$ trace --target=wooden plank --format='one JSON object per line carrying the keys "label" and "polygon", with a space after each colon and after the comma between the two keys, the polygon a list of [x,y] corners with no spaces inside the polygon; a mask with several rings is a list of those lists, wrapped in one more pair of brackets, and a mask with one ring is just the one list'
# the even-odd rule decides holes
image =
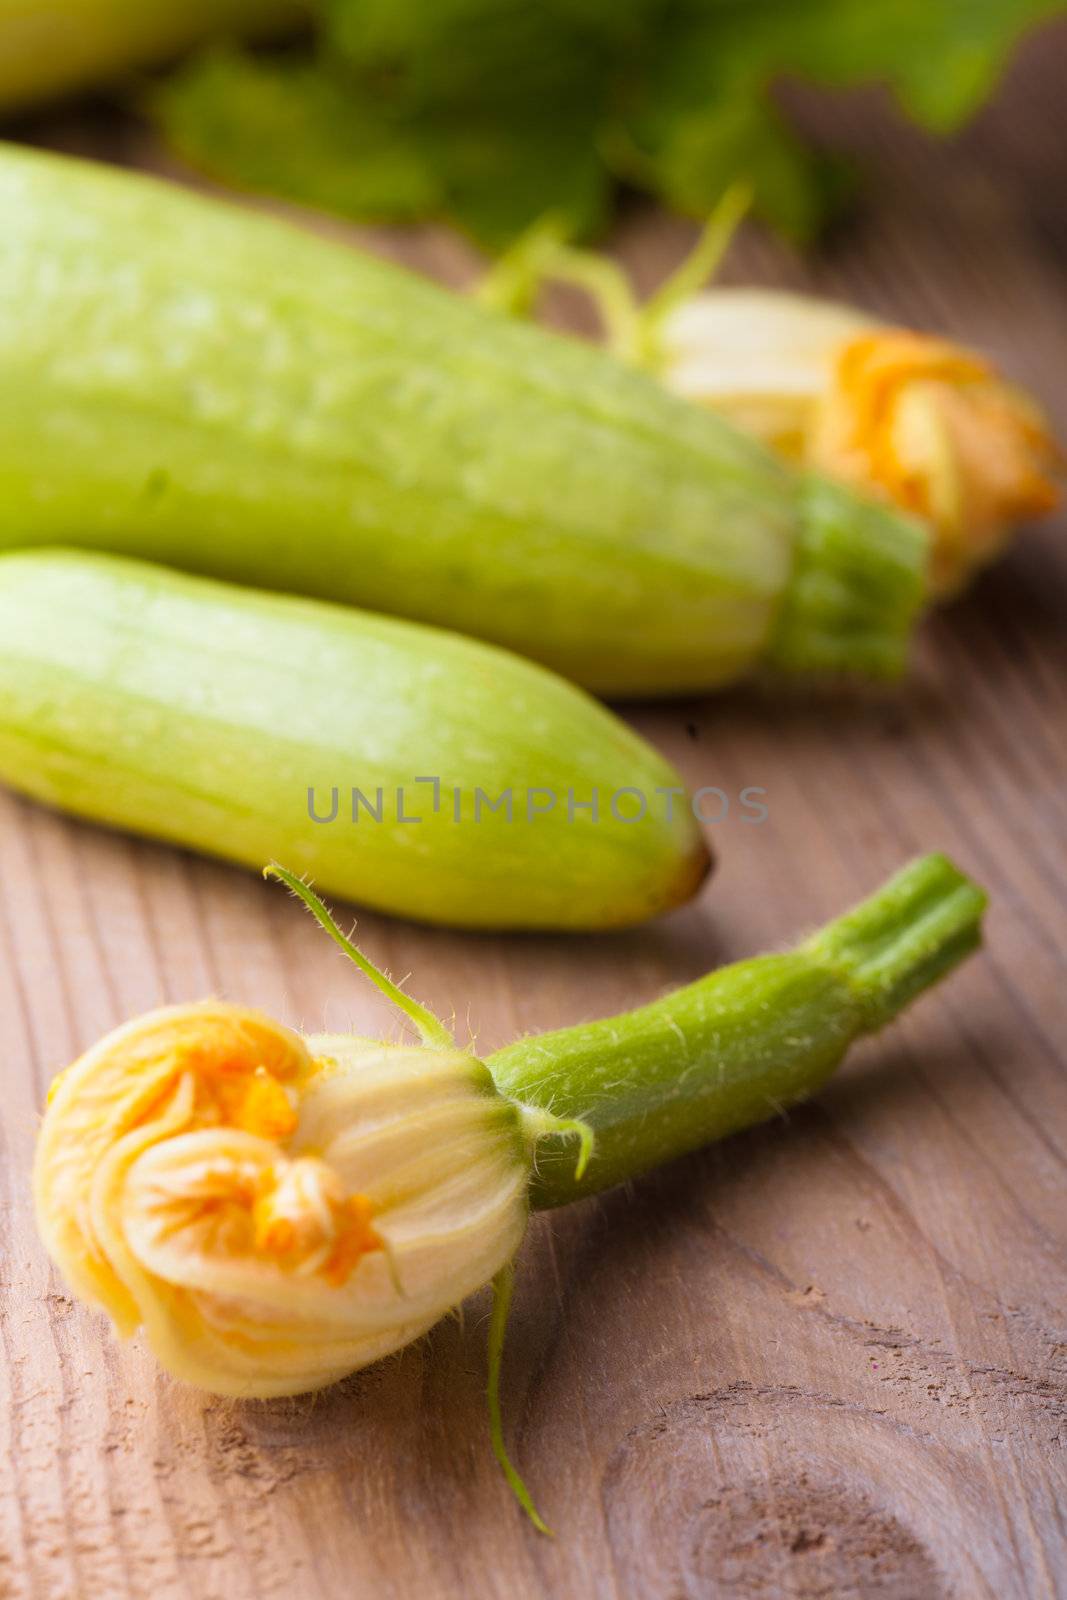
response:
{"label": "wooden plank", "polygon": [[[1021,1600],[1067,1593],[1067,1306],[1063,1200],[1067,1139],[1064,1067],[1067,570],[1063,520],[1024,540],[1006,562],[925,630],[911,683],[892,695],[745,692],[633,714],[696,784],[766,787],[769,819],[755,827],[734,813],[714,829],[722,866],[699,904],[638,933],[587,939],[461,937],[363,915],[360,936],[375,959],[416,976],[419,995],[468,1024],[483,1051],[515,1035],[619,1008],[829,917],[915,851],[944,847],[991,889],[988,952],[859,1057],[815,1106],[631,1187],[535,1223],[525,1249],[507,1362],[506,1412],[516,1453],[558,1538],[541,1540],[518,1515],[488,1453],[484,1407],[485,1297],[406,1353],[308,1400],[239,1405],[184,1391],[72,1301],[48,1269],[32,1231],[26,1183],[38,1106],[52,1073],[109,1026],[150,1005],[212,992],[267,1008],[302,1026],[394,1031],[383,1008],[280,892],[235,871],[69,822],[8,796],[0,797],[0,1012],[3,1016],[0,1386],[0,1595],[16,1597],[479,1597],[884,1596],[891,1600]],[[1064,193],[1067,171],[1060,102],[1067,34],[1061,27],[1028,50],[1004,95],[955,146],[931,149],[864,97],[799,108],[819,138],[862,154],[871,171],[862,214],[811,263],[750,231],[729,262],[729,279],[806,284],[981,344],[1042,395],[1067,436]],[[686,246],[687,226],[636,207],[622,221],[617,246],[644,285],[654,282]],[[370,241],[454,282],[470,274],[471,258],[454,240],[426,231]],[[49,139],[152,165],[158,159],[136,131],[81,122],[48,126]]]}

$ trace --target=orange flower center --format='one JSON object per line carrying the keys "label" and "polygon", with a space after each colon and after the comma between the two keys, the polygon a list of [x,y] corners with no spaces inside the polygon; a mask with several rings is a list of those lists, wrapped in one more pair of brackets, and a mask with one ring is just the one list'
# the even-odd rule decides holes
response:
{"label": "orange flower center", "polygon": [[195,1074],[199,1122],[218,1122],[273,1141],[281,1141],[291,1136],[297,1125],[297,1099],[294,1084],[302,1065],[285,1047],[286,1040],[253,1033],[235,1035],[234,1029],[199,1019],[195,1033],[181,1045],[181,1065]]}
{"label": "orange flower center", "polygon": [[1028,397],[1005,382],[979,357],[946,341],[889,326],[853,338],[839,349],[832,384],[816,419],[808,446],[811,464],[867,492],[873,492],[926,520],[932,532],[931,583],[946,593],[999,548],[1017,523],[1054,508],[1059,494],[1051,476],[1061,460],[1043,417]]}
{"label": "orange flower center", "polygon": [[[374,1205],[365,1194],[347,1194],[339,1177],[326,1163],[312,1156],[280,1157],[263,1168],[254,1182],[234,1169],[225,1203],[243,1213],[243,1223],[231,1217],[226,1234],[298,1275],[322,1275],[331,1285],[342,1286],[365,1254],[384,1246],[372,1223]],[[298,1082],[308,1065],[268,1037],[235,1037],[232,1028],[217,1030],[208,1024],[182,1043],[181,1064],[195,1079],[195,1120],[200,1126],[224,1125],[281,1146],[291,1137],[298,1126]],[[200,1196],[202,1214],[218,1206],[220,1196]]]}
{"label": "orange flower center", "polygon": [[367,1195],[346,1195],[335,1172],[313,1157],[301,1157],[272,1172],[261,1187],[253,1208],[254,1246],[274,1258],[278,1263],[302,1275],[318,1273],[334,1286],[342,1286],[364,1255],[383,1246],[382,1239],[372,1225],[373,1206]]}

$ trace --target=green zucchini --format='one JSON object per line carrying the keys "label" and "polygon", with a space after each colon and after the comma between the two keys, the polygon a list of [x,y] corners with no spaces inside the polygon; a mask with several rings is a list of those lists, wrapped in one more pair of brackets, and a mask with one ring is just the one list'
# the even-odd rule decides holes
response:
{"label": "green zucchini", "polygon": [[141,563],[82,552],[39,551],[0,555],[0,778],[25,794],[83,816],[256,867],[276,856],[349,899],[414,918],[462,927],[592,929],[634,924],[688,899],[705,877],[710,857],[676,773],[648,744],[589,696],[539,666],[467,637],[341,607],[232,587]]}
{"label": "green zucchini", "polygon": [[285,224],[139,176],[11,147],[0,155],[0,544],[88,545],[249,584],[334,599],[442,625],[512,647],[603,693],[650,694],[711,689],[766,663],[792,671],[898,672],[923,590],[926,538],[919,528],[820,480],[799,478],[755,442],[597,349],[506,318],[381,261]]}

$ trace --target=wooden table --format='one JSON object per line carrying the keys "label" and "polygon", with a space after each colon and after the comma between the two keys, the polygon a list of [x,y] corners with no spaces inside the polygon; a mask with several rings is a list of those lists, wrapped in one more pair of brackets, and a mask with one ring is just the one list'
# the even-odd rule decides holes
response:
{"label": "wooden table", "polygon": [[[557,1538],[539,1538],[518,1513],[488,1451],[484,1402],[485,1298],[406,1353],[310,1399],[237,1405],[178,1388],[136,1342],[122,1347],[51,1275],[31,1226],[26,1179],[38,1109],[52,1073],[113,1024],[155,1004],[214,993],[265,1007],[300,1025],[393,1030],[381,1005],[282,892],[238,872],[71,822],[0,796],[0,1014],[3,1018],[0,1595],[24,1597],[338,1597],[609,1597],[613,1600],[786,1596],[1021,1600],[1067,1594],[1067,1346],[1065,1013],[1067,568],[1063,521],[1028,537],[971,595],[929,624],[906,687],[881,696],[741,693],[635,715],[695,784],[766,787],[770,816],[759,828],[732,817],[715,830],[722,866],[698,904],[639,933],[591,939],[464,937],[362,916],[364,946],[441,1011],[469,1018],[479,1046],[625,1006],[830,916],[915,852],[944,847],[990,888],[988,951],[855,1060],[819,1102],[781,1122],[533,1226],[524,1254],[506,1366],[506,1414],[514,1449]],[[929,147],[866,98],[799,106],[810,129],[869,163],[862,212],[806,266],[762,234],[745,235],[726,277],[813,286],[976,343],[1040,393],[1067,436],[1067,157],[1063,105],[1067,29],[1027,49],[1001,98],[953,148]],[[691,230],[643,209],[624,219],[617,246],[646,285],[678,256]],[[153,165],[144,136],[116,124],[62,122],[34,130],[47,140]],[[373,243],[458,281],[471,263],[455,240],[423,232],[378,235]]]}

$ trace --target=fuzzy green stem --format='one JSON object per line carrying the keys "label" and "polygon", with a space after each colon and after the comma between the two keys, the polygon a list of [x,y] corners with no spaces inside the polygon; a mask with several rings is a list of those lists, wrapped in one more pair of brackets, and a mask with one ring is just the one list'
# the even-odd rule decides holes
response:
{"label": "fuzzy green stem", "polygon": [[832,1074],[855,1039],[880,1028],[923,990],[941,978],[979,943],[985,895],[945,858],[935,854],[912,863],[857,909],[839,918],[792,951],[737,963],[627,1015],[522,1040],[492,1056],[487,1063],[501,1091],[523,1105],[541,1106],[564,1118],[579,1118],[592,1130],[596,1144],[583,1179],[576,1180],[572,1145],[550,1138],[539,1147],[531,1200],[538,1208],[560,1205],[624,1180],[732,1132],[769,1118],[814,1093]]}
{"label": "fuzzy green stem", "polygon": [[979,946],[986,895],[941,855],[931,855],[913,863],[852,912],[835,920],[807,941],[802,950],[815,960],[835,968],[848,980],[865,1012],[865,1032],[877,1031]]}
{"label": "fuzzy green stem", "polygon": [[270,862],[262,871],[266,879],[274,878],[288,888],[292,894],[302,902],[317,922],[344,953],[371,982],[415,1027],[425,1045],[432,1048],[455,1049],[455,1043],[450,1032],[433,1013],[409,996],[369,959],[339,927],[320,897],[301,879],[277,862]]}

